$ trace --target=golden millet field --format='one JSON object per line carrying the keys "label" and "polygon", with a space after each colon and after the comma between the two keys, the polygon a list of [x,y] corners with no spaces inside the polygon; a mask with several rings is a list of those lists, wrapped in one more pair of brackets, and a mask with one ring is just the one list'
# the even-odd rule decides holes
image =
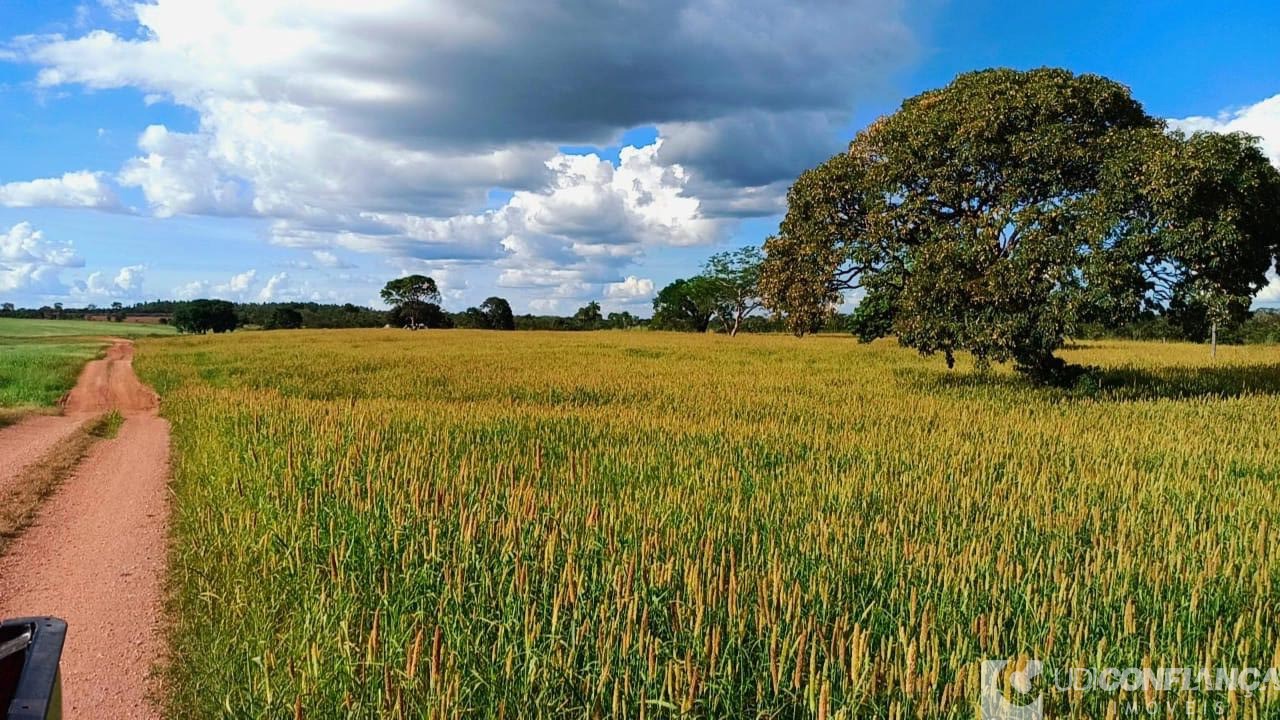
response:
{"label": "golden millet field", "polygon": [[[174,712],[183,717],[978,718],[978,665],[983,658],[1034,657],[1063,666],[1280,666],[1280,352],[1273,347],[1222,347],[1215,363],[1202,345],[1101,342],[1066,350],[1068,359],[1105,368],[1098,386],[1070,393],[1029,388],[1003,368],[986,377],[882,342],[864,346],[847,337],[697,336],[645,332],[545,333],[374,330],[257,333],[140,341],[136,365],[161,394],[174,430],[173,658],[166,672]],[[1044,701],[1057,717],[1118,717],[1135,694],[1074,695],[1049,689]],[[1271,692],[1222,696],[1228,717],[1269,717],[1280,699]]]}

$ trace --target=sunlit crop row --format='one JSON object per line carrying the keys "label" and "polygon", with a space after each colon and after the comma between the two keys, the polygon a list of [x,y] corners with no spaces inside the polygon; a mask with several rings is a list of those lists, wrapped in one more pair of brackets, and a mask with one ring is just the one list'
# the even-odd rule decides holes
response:
{"label": "sunlit crop row", "polygon": [[[172,708],[192,717],[803,717],[978,718],[980,660],[1030,656],[1063,666],[1280,666],[1280,358],[1275,348],[1224,348],[1212,364],[1206,348],[1188,345],[1102,344],[1067,354],[1107,369],[1095,386],[1071,393],[1030,389],[1005,372],[981,377],[881,342],[867,347],[842,337],[708,337],[636,332],[563,334],[383,331],[263,333],[142,342],[136,365],[161,393],[175,432],[174,652],[169,675]],[[1280,703],[1275,692],[1213,696],[1068,693],[1045,689],[1054,717],[1120,717],[1135,699],[1168,701],[1157,717],[1185,717],[1186,700],[1213,701],[1230,717],[1267,717]]]}

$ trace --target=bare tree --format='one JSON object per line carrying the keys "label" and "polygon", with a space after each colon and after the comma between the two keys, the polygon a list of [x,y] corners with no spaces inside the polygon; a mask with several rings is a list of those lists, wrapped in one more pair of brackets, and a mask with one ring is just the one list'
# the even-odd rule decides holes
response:
{"label": "bare tree", "polygon": [[744,320],[763,306],[759,288],[760,270],[763,260],[760,248],[749,246],[734,251],[719,253],[709,258],[704,268],[704,277],[715,287],[716,303],[715,312],[729,335],[736,336]]}

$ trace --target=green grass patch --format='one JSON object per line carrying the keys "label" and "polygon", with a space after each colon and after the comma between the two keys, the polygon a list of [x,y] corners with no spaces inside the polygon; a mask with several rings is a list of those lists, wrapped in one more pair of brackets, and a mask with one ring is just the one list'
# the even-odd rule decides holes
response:
{"label": "green grass patch", "polygon": [[88,432],[95,437],[102,439],[113,439],[117,436],[120,429],[124,422],[124,418],[118,410],[112,410],[99,418],[93,425],[88,428]]}
{"label": "green grass patch", "polygon": [[0,407],[51,406],[73,387],[83,365],[100,354],[103,346],[102,341],[84,339],[49,341],[34,339],[0,338]]}

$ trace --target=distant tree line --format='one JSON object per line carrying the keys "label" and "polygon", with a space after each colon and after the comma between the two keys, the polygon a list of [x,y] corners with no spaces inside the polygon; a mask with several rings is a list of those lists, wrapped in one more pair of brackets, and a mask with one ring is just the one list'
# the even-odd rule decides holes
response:
{"label": "distant tree line", "polygon": [[92,303],[79,307],[68,307],[60,302],[35,308],[21,308],[10,302],[2,302],[0,306],[0,317],[7,317],[31,319],[83,319],[87,317],[99,318],[115,322],[122,322],[128,314],[128,309],[120,302],[114,302],[108,307],[103,308]]}
{"label": "distant tree line", "polygon": [[380,310],[352,304],[327,304],[311,302],[243,303],[212,299],[174,301],[156,300],[127,305],[115,302],[110,310],[90,305],[65,308],[62,303],[36,308],[21,308],[10,302],[0,303],[0,317],[35,319],[82,319],[90,317],[122,322],[128,318],[174,324],[178,331],[197,334],[228,332],[239,328],[282,329],[315,329],[397,327],[481,329],[580,331],[645,327],[650,321],[625,311],[603,314],[598,302],[589,302],[570,316],[514,314],[507,299],[495,296],[460,312],[449,312],[438,303],[438,295],[427,294],[394,304],[391,310]]}
{"label": "distant tree line", "polygon": [[[1079,326],[1074,339],[1096,339],[1111,338],[1139,340],[1184,341],[1203,343],[1209,341],[1212,331],[1212,323],[1206,315],[1189,318],[1167,313],[1163,314],[1147,313],[1137,320],[1118,326],[1110,326],[1099,323],[1087,323]],[[1220,325],[1217,330],[1217,342],[1224,344],[1280,344],[1280,309],[1264,308],[1248,313],[1242,318],[1234,318]]]}
{"label": "distant tree line", "polygon": [[581,331],[607,329],[624,329],[642,326],[648,322],[627,312],[603,314],[598,302],[592,301],[578,309],[572,316],[534,315],[529,314],[516,316],[507,300],[496,296],[489,297],[477,306],[469,307],[461,312],[451,313],[442,307],[440,293],[434,279],[421,275],[411,275],[388,282],[380,293],[382,299],[392,307],[386,314],[387,324],[410,329],[456,329]]}
{"label": "distant tree line", "polygon": [[[645,329],[733,334],[735,325],[739,333],[794,333],[793,319],[784,314],[765,312],[754,298],[750,283],[721,285],[713,271],[673,281],[656,294],[653,318],[642,318],[628,311],[603,313],[599,304],[591,301],[568,316],[523,314],[514,316],[507,300],[496,296],[461,312],[448,312],[438,305],[422,308],[418,327],[536,331],[579,331]],[[218,333],[246,327],[273,330],[308,328],[314,329],[406,327],[409,319],[402,309],[386,311],[349,304],[326,304],[310,302],[268,303],[235,303],[219,300],[165,301],[157,300],[125,306],[115,302],[111,308],[46,306],[39,308],[19,308],[10,302],[0,303],[0,317],[43,319],[77,319],[100,316],[112,321],[143,317],[162,323],[172,323],[183,333]],[[1162,313],[1149,311],[1124,324],[1080,323],[1071,337],[1076,340],[1107,338],[1204,342],[1208,340],[1211,320],[1203,307],[1175,307]],[[1218,327],[1218,342],[1226,344],[1280,343],[1280,310],[1240,311]],[[805,332],[856,334],[863,320],[856,311],[842,314],[833,307],[818,316]],[[750,248],[714,256],[703,268],[741,267],[759,260],[759,250]],[[716,289],[728,286],[731,292]]]}

